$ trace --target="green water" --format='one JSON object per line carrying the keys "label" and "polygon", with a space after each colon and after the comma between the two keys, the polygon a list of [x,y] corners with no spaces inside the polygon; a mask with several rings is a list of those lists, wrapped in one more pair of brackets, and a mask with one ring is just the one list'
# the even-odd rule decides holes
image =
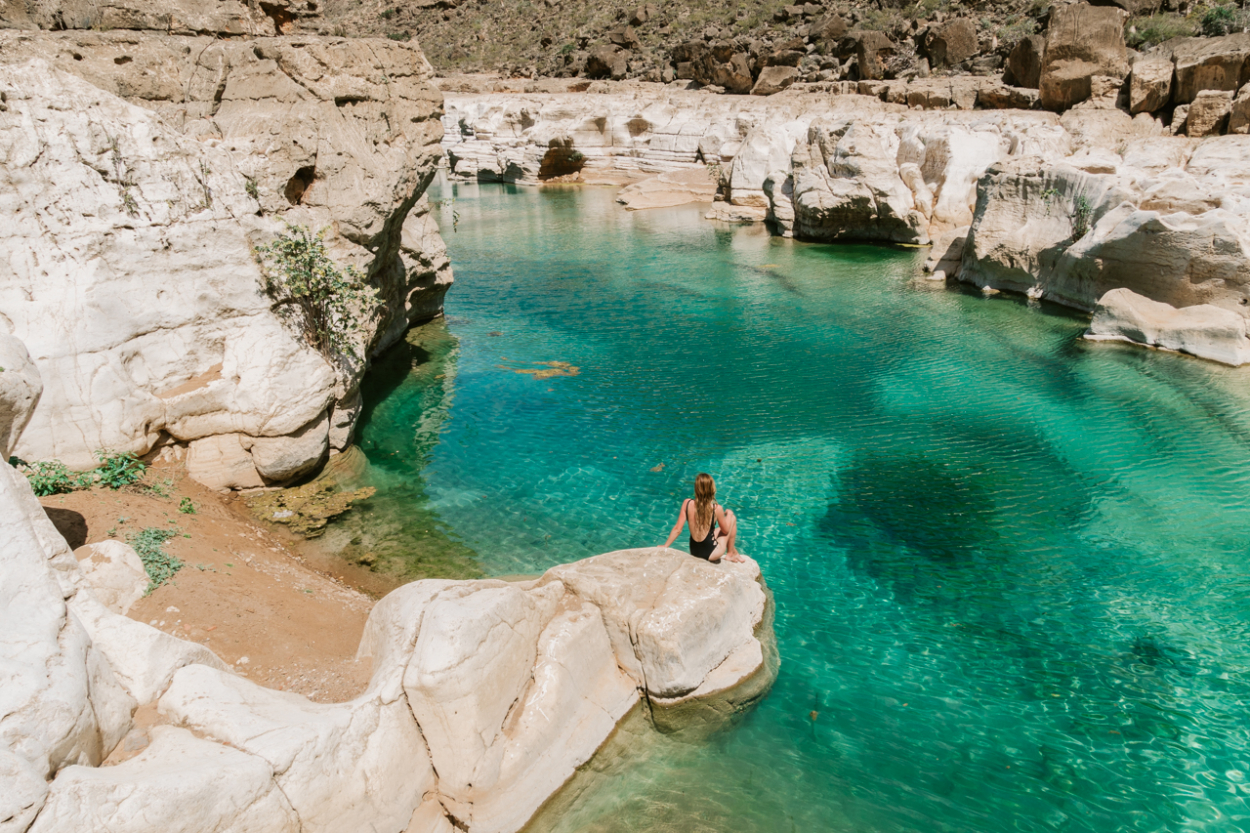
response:
{"label": "green water", "polygon": [[[952,831],[1250,831],[1250,604],[1249,375],[1172,355],[1081,342],[1082,316],[1009,298],[989,299],[915,278],[916,252],[871,247],[807,245],[708,223],[694,207],[630,214],[614,204],[612,190],[526,190],[500,186],[443,186],[443,218],[457,281],[447,300],[448,321],[417,331],[398,366],[372,382],[361,438],[379,494],[355,534],[380,538],[411,535],[423,552],[442,542],[489,574],[528,573],[598,552],[661,543],[697,471],[714,473],[721,501],[740,516],[742,549],[759,560],[776,598],[781,674],[770,696],[737,727],[698,745],[663,738],[586,789],[542,829],[569,831]],[[576,365],[579,374],[542,379],[515,371],[555,360]]]}

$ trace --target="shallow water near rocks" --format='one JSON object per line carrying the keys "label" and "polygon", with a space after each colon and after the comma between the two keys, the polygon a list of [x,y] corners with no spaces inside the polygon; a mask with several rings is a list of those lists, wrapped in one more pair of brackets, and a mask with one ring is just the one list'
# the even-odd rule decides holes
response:
{"label": "shallow water near rocks", "polygon": [[1062,309],[959,291],[917,279],[915,251],[853,245],[807,245],[703,221],[698,207],[629,214],[613,203],[612,189],[520,189],[508,186],[442,185],[441,222],[457,274],[443,321],[414,332],[399,367],[370,381],[360,441],[371,463],[362,480],[380,490],[351,533],[358,549],[390,547],[392,560],[444,546],[493,575],[529,573],[599,552],[661,543],[697,471],[714,473],[721,502],[739,513],[743,550],[758,559],[775,597],[781,673],[769,697],[736,727],[697,744],[659,737],[638,756],[599,761],[610,777],[581,777],[575,797],[531,826],[543,831],[816,831],[1213,831],[1250,830],[1250,475],[1250,375],[1183,357],[1079,340],[1087,319]]}

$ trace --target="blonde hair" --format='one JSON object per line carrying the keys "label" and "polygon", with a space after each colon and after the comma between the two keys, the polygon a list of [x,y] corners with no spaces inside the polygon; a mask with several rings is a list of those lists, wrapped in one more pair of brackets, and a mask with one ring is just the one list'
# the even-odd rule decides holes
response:
{"label": "blonde hair", "polygon": [[694,490],[695,498],[696,518],[701,526],[710,529],[713,512],[713,507],[716,490],[713,478],[708,473],[699,473],[696,478]]}

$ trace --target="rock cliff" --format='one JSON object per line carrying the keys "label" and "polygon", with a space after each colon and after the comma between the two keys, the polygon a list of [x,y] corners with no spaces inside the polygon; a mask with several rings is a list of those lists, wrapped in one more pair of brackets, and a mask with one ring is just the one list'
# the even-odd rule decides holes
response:
{"label": "rock cliff", "polygon": [[[121,615],[134,596],[136,554],[114,541],[79,564],[20,474],[0,461],[0,777],[0,832],[11,833],[107,830],[128,833],[375,830],[384,833],[515,832],[605,741],[618,721],[644,698],[664,729],[690,719],[723,719],[747,707],[766,692],[777,670],[764,589],[755,562],[711,564],[672,550],[630,550],[556,567],[540,578],[524,582],[426,580],[402,587],[380,601],[371,614],[359,651],[374,664],[367,691],[347,703],[318,704],[294,694],[269,690],[233,673],[211,651]],[[0,410],[15,427],[28,417],[40,381],[33,365],[17,363],[4,371]],[[141,755],[100,767],[133,728],[136,708],[154,703],[159,721]]]}
{"label": "rock cliff", "polygon": [[[370,355],[394,341],[410,323],[436,315],[452,275],[424,194],[439,155],[441,96],[429,82],[432,72],[415,46],[384,41],[289,37],[220,40],[146,32],[34,32],[0,30],[0,195],[8,221],[0,232],[0,311],[15,335],[25,341],[44,379],[44,396],[15,452],[26,459],[60,458],[72,466],[87,467],[96,448],[146,452],[159,443],[189,445],[192,475],[220,489],[256,486],[300,475],[349,441],[359,401],[357,387]],[[362,272],[382,303],[366,313],[356,358],[322,354],[279,316],[274,299],[266,297],[256,251],[289,223],[325,231],[330,257]]]}

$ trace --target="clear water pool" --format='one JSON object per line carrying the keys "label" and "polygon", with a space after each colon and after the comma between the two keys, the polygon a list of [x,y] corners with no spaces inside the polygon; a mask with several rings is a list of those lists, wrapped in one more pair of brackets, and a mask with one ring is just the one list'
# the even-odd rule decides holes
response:
{"label": "clear water pool", "polygon": [[743,550],[759,560],[776,598],[781,674],[769,698],[736,728],[698,744],[660,738],[536,827],[564,831],[855,831],[859,833],[1045,831],[1250,831],[1250,397],[1249,374],[1181,357],[1080,340],[1082,316],[1012,298],[988,298],[916,279],[917,252],[866,246],[807,245],[704,222],[697,207],[629,214],[614,203],[612,190],[445,185],[442,221],[458,280],[447,299],[448,321],[424,327],[371,383],[361,439],[379,493],[352,532],[360,544],[437,563],[443,551],[490,574],[528,573],[598,552],[661,543],[697,471],[714,473],[721,502],[739,513]]}

